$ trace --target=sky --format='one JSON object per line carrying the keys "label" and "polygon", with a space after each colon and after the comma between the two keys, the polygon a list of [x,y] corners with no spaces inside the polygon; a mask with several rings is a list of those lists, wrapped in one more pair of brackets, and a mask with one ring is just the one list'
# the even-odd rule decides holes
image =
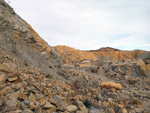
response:
{"label": "sky", "polygon": [[110,47],[117,48],[123,50],[133,50],[135,49],[150,50],[150,0],[9,0],[10,2],[9,4],[14,8],[15,12],[19,15],[31,25],[35,30],[48,44],[52,46],[61,45],[66,45],[77,49],[84,50],[89,50],[98,49],[102,47]]}

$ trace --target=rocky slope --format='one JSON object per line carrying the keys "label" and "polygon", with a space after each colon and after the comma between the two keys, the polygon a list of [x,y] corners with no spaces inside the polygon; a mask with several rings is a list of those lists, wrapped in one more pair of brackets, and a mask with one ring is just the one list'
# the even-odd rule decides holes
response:
{"label": "rocky slope", "polygon": [[140,59],[137,60],[134,58],[144,51],[124,52],[121,51],[103,52],[102,53],[82,51],[63,46],[54,47],[54,49],[50,46],[33,30],[31,26],[17,15],[9,5],[2,0],[0,0],[0,113],[137,113],[149,113],[150,99],[150,80],[149,82],[150,74],[150,67],[149,60]]}
{"label": "rocky slope", "polygon": [[[92,101],[90,102],[95,104],[97,103],[101,106],[106,113],[136,113],[149,112],[149,110],[148,106],[150,105],[149,101],[150,97],[150,80],[149,82],[150,74],[150,61],[149,63],[145,63],[145,59],[141,58],[140,56],[144,54],[144,57],[147,52],[137,50],[135,51],[95,51],[89,51],[91,52],[76,50],[72,48],[64,46],[56,46],[54,48],[64,62],[66,64],[64,64],[68,72],[71,72],[74,77],[74,78],[71,79],[74,80],[74,84],[76,88],[80,90],[83,94],[90,96],[93,100],[94,99],[99,101],[95,103]],[[86,57],[87,53],[95,57]],[[71,56],[78,56],[78,58],[74,57]],[[86,91],[84,91],[84,88],[86,88]],[[78,53],[82,53],[83,54],[78,54]]]}

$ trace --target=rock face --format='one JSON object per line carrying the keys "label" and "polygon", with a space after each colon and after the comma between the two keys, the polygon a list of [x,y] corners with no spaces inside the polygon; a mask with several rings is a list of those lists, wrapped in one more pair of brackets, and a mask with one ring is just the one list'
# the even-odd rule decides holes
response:
{"label": "rock face", "polygon": [[3,113],[106,113],[131,113],[142,112],[144,113],[149,112],[150,90],[149,71],[150,73],[150,64],[141,59],[135,59],[142,51],[120,51],[110,48],[103,49],[95,52],[77,50],[69,47],[63,46],[54,47],[55,50],[51,47],[33,30],[31,26],[18,16],[8,4],[4,0],[0,0],[0,112]]}

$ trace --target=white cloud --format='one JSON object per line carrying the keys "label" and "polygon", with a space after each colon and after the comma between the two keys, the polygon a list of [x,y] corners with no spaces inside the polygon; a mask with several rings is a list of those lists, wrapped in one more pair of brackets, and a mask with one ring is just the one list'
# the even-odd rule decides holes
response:
{"label": "white cloud", "polygon": [[58,1],[50,0],[13,0],[10,5],[12,6],[17,13],[33,26],[34,29],[38,32],[40,36],[44,39],[51,45],[67,45],[79,49],[97,49],[105,46],[109,46],[121,49],[142,49],[149,50],[150,46],[150,31],[150,16],[149,14],[150,10],[149,3],[150,5],[150,0],[108,0],[56,0]]}

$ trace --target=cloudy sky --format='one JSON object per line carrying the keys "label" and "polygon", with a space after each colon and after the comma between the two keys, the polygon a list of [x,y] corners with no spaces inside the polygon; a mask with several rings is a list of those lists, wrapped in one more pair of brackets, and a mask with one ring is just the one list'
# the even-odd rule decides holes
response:
{"label": "cloudy sky", "polygon": [[150,0],[8,0],[11,2],[10,4],[19,15],[24,19],[37,31],[40,36],[52,46],[61,45],[66,45],[77,49],[86,50],[97,49],[101,47],[112,47],[121,49],[126,50],[132,50],[137,49],[150,50]]}

